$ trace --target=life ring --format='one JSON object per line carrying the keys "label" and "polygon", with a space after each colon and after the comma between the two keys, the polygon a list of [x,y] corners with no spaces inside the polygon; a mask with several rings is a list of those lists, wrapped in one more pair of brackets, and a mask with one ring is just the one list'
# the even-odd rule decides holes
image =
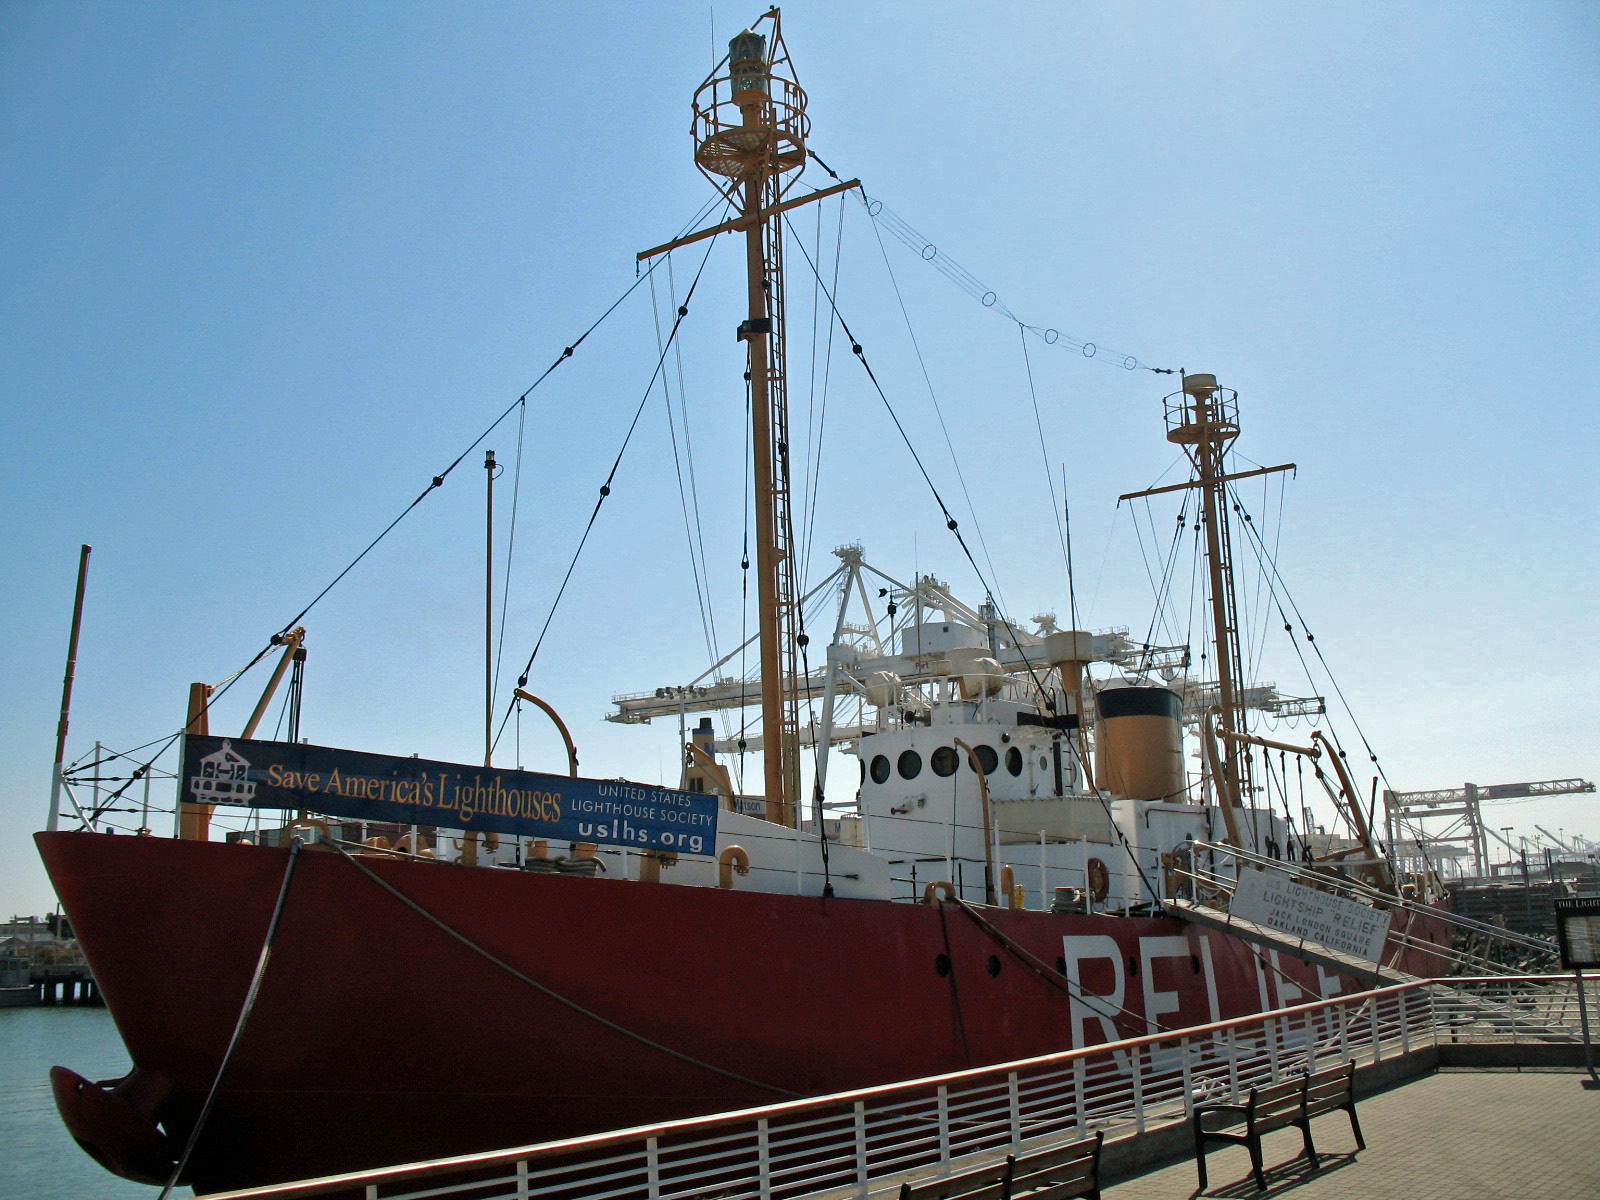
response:
{"label": "life ring", "polygon": [[1092,898],[1096,901],[1104,900],[1109,890],[1109,870],[1104,861],[1099,858],[1090,858],[1087,863],[1086,871],[1089,892]]}

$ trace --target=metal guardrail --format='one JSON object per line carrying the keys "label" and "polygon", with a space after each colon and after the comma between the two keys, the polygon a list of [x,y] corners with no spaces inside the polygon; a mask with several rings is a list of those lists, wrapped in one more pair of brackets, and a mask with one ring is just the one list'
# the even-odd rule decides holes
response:
{"label": "metal guardrail", "polygon": [[1236,1019],[952,1074],[712,1116],[524,1147],[208,1196],[207,1200],[284,1200],[358,1192],[370,1200],[533,1200],[537,1197],[582,1195],[588,1200],[790,1200],[889,1196],[907,1174],[936,1177],[986,1154],[1033,1148],[1103,1130],[1110,1135],[1140,1132],[1189,1118],[1196,1102],[1242,1096],[1253,1086],[1342,1062],[1377,1063],[1441,1043],[1578,1040],[1576,993],[1572,976],[1495,976],[1406,983]]}

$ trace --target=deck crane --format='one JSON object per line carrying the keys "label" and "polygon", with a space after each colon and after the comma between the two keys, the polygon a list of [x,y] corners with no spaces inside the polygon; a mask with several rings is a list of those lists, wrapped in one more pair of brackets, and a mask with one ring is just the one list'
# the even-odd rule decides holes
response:
{"label": "deck crane", "polygon": [[[1489,861],[1488,838],[1493,832],[1484,826],[1480,808],[1481,802],[1595,792],[1595,783],[1583,779],[1569,778],[1552,780],[1478,786],[1469,782],[1458,788],[1408,792],[1383,791],[1390,846],[1398,846],[1405,842],[1466,843],[1473,858],[1473,875],[1487,874]],[[1454,818],[1443,831],[1424,835],[1421,821]]]}

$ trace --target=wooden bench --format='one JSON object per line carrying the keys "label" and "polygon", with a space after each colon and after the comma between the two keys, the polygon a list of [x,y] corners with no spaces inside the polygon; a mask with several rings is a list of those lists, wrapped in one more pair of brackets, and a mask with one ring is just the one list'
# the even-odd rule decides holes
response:
{"label": "wooden bench", "polygon": [[919,1184],[901,1183],[899,1200],[1085,1200],[1100,1200],[1099,1163],[1104,1134],[1100,1133],[1072,1144],[1020,1156],[1008,1155],[1004,1160]]}
{"label": "wooden bench", "polygon": [[[1349,1115],[1358,1149],[1365,1148],[1355,1111],[1353,1062],[1279,1083],[1252,1089],[1245,1104],[1217,1103],[1198,1106],[1194,1114],[1196,1159],[1201,1191],[1208,1186],[1205,1152],[1208,1141],[1245,1145],[1250,1153],[1254,1178],[1259,1189],[1266,1190],[1261,1143],[1264,1134],[1293,1126],[1301,1131],[1305,1154],[1313,1170],[1321,1167],[1312,1140],[1310,1121],[1315,1116],[1341,1109]],[[1220,1125],[1208,1129],[1207,1118],[1221,1118]]]}
{"label": "wooden bench", "polygon": [[1354,1091],[1355,1063],[1343,1065],[1308,1075],[1304,1085],[1305,1105],[1307,1120],[1326,1113],[1342,1110],[1348,1115],[1357,1149],[1366,1149],[1356,1113]]}

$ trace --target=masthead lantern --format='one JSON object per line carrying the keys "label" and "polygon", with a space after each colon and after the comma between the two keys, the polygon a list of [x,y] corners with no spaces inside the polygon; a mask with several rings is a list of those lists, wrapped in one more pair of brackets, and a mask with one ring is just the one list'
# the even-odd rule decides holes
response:
{"label": "masthead lantern", "polygon": [[734,103],[739,104],[755,102],[769,95],[767,44],[765,36],[747,29],[729,41],[729,74]]}

